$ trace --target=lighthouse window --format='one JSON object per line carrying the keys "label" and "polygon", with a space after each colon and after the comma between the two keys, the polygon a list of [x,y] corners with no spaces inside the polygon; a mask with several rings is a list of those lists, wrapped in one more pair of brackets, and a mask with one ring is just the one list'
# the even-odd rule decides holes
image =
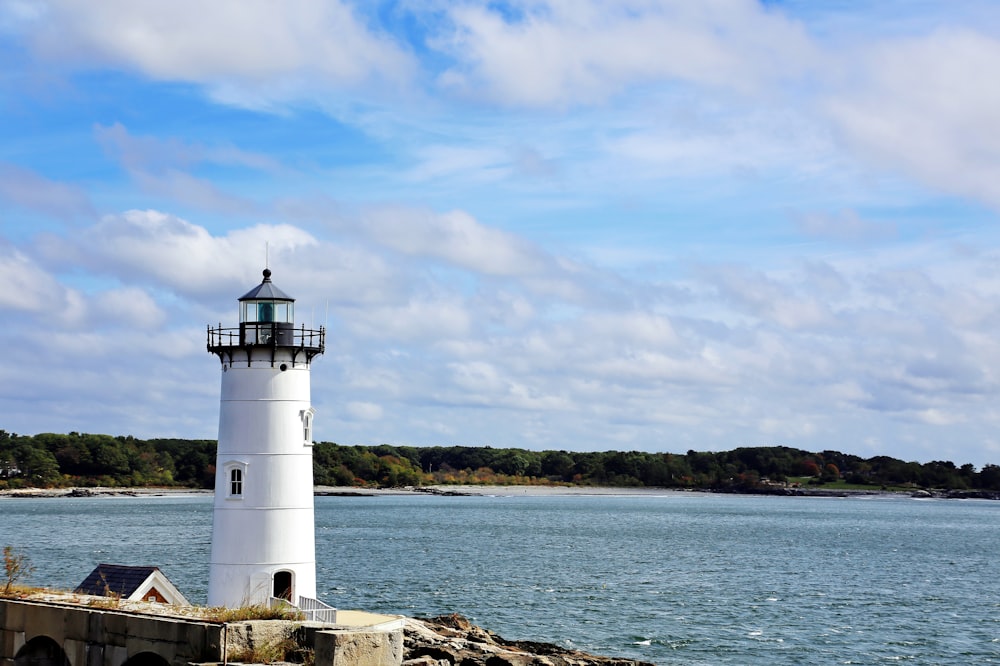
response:
{"label": "lighthouse window", "polygon": [[226,463],[222,468],[222,476],[220,483],[226,494],[226,499],[237,500],[242,500],[244,497],[244,493],[247,476],[247,463],[242,461],[234,460]]}
{"label": "lighthouse window", "polygon": [[282,323],[293,322],[293,303],[289,302],[261,301],[246,301],[241,304],[241,321],[245,323],[269,323],[278,322]]}
{"label": "lighthouse window", "polygon": [[243,493],[243,470],[239,468],[234,468],[230,470],[230,496],[235,497],[240,497]]}
{"label": "lighthouse window", "polygon": [[274,304],[269,302],[258,303],[257,321],[262,322],[270,322],[274,321],[274,312],[273,314]]}
{"label": "lighthouse window", "polygon": [[281,322],[293,322],[292,311],[292,303],[274,303],[274,321]]}
{"label": "lighthouse window", "polygon": [[314,409],[310,407],[310,408],[301,412],[301,414],[303,425],[304,443],[307,447],[313,445],[312,436],[313,417],[315,413]]}

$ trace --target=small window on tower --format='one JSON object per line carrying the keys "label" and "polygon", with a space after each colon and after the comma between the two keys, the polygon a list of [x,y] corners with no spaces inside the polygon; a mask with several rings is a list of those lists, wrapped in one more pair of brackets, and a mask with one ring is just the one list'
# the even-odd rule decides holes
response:
{"label": "small window on tower", "polygon": [[247,463],[239,460],[233,460],[227,462],[222,466],[220,476],[217,483],[220,485],[226,494],[226,499],[238,500],[242,500],[244,496],[245,485],[247,480]]}
{"label": "small window on tower", "polygon": [[304,443],[307,447],[313,445],[312,437],[313,417],[315,413],[314,409],[310,407],[309,409],[300,412],[303,424]]}
{"label": "small window on tower", "polygon": [[230,490],[229,495],[232,497],[241,497],[243,494],[243,470],[240,468],[234,468],[230,470]]}

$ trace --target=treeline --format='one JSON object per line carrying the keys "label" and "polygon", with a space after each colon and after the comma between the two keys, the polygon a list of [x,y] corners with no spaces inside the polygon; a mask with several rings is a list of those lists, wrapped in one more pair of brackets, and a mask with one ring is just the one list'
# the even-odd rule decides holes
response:
{"label": "treeline", "polygon": [[[474,447],[345,446],[322,441],[314,446],[314,482],[318,485],[394,487],[439,484],[496,484],[501,485],[570,484],[604,486],[753,490],[770,485],[794,483],[1000,491],[1000,467],[988,464],[978,471],[973,465],[939,461],[921,464],[883,456],[867,458],[831,451],[816,453],[788,447],[745,447],[723,452],[689,452],[683,454],[610,451],[602,452],[536,451],[508,448]],[[133,437],[73,433],[21,436],[0,430],[0,488],[91,486],[127,487],[166,486],[212,488],[214,484],[216,444],[214,440],[161,439],[140,440]]]}
{"label": "treeline", "polygon": [[0,430],[0,488],[90,486],[127,487],[156,486],[175,486],[210,489],[214,483],[216,444],[214,440],[155,439],[141,440],[131,437],[73,433],[65,434],[44,433],[32,436],[21,436]]}
{"label": "treeline", "polygon": [[504,485],[569,484],[626,487],[700,488],[750,490],[774,484],[802,483],[892,487],[912,487],[963,490],[1000,490],[1000,466],[988,465],[978,471],[973,465],[939,461],[927,463],[906,462],[886,456],[865,458],[833,451],[814,453],[788,447],[746,447],[724,452],[688,452],[684,454],[610,451],[602,452],[535,451],[484,447],[461,447],[343,446],[324,442],[315,446],[315,483],[322,485],[369,485],[392,486],[430,484],[497,484]]}

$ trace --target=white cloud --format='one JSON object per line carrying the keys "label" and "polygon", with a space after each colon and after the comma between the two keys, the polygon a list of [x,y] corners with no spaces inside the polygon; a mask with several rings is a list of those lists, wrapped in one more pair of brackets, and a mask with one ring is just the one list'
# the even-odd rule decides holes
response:
{"label": "white cloud", "polygon": [[[443,443],[495,442],[549,448],[618,446],[664,450],[731,446],[760,438],[807,448],[850,448],[830,439],[853,431],[884,434],[879,419],[891,419],[902,429],[978,426],[969,401],[991,400],[1000,390],[989,364],[1000,363],[1000,345],[992,334],[1000,315],[982,312],[1000,293],[1000,279],[988,251],[970,257],[933,244],[906,252],[868,250],[862,262],[851,257],[799,260],[783,270],[705,264],[684,279],[692,297],[673,306],[630,307],[627,302],[643,302],[649,285],[591,269],[564,273],[580,290],[613,287],[625,300],[592,302],[585,308],[525,286],[533,277],[465,268],[476,288],[451,283],[450,271],[428,271],[426,260],[439,261],[422,240],[367,247],[323,241],[292,227],[247,227],[216,237],[198,225],[155,211],[132,211],[105,219],[82,236],[91,238],[78,255],[63,256],[67,271],[95,271],[126,286],[97,290],[83,303],[91,312],[74,327],[60,321],[49,338],[54,354],[79,369],[76,381],[96,371],[90,364],[121,356],[121,350],[156,366],[172,357],[179,373],[216,370],[203,353],[204,310],[193,298],[229,303],[257,280],[257,239],[285,235],[279,256],[304,289],[297,294],[299,320],[307,321],[307,308],[331,300],[332,316],[327,356],[317,361],[315,388],[317,407],[330,416],[318,439]],[[25,275],[31,316],[66,301],[62,287],[24,254],[8,253],[5,273]],[[158,382],[137,393],[173,401],[170,381]],[[141,409],[146,424],[157,423],[154,409]],[[412,261],[392,262],[395,251]],[[58,390],[74,393],[74,383]]]}
{"label": "white cloud", "polygon": [[519,237],[497,228],[483,224],[464,211],[453,211],[442,214],[398,207],[371,211],[364,218],[364,228],[374,240],[403,254],[435,258],[444,260],[458,267],[489,275],[507,276],[537,274],[552,268],[552,262],[538,249]]}
{"label": "white cloud", "polygon": [[82,296],[77,290],[65,287],[51,274],[47,272],[27,255],[14,248],[0,245],[0,275],[4,276],[6,287],[0,291],[0,305],[7,309],[29,313],[38,317],[43,321],[52,321],[70,324],[81,321],[85,312]]}
{"label": "white cloud", "polygon": [[541,106],[599,102],[631,86],[666,80],[678,80],[752,93],[765,83],[800,74],[815,55],[802,27],[750,0],[720,0],[692,3],[674,0],[610,2],[595,0],[554,0],[521,4],[514,19],[490,7],[460,5],[449,11],[454,30],[440,35],[434,44],[459,62],[441,77],[442,86],[480,95],[502,104]]}
{"label": "white cloud", "polygon": [[85,191],[78,186],[52,181],[35,172],[16,165],[0,163],[0,201],[6,201],[17,206],[61,218],[75,218],[89,215],[93,213],[92,205]]}
{"label": "white cloud", "polygon": [[742,267],[733,266],[714,270],[710,278],[724,299],[753,316],[792,330],[803,329],[836,328],[836,319],[827,302],[808,293],[804,293],[791,283],[783,283],[763,273],[750,271]]}
{"label": "white cloud", "polygon": [[380,405],[368,402],[351,401],[345,405],[345,409],[350,416],[356,419],[366,421],[375,421],[379,420],[383,417],[384,411]]}
{"label": "white cloud", "polygon": [[450,296],[439,298],[425,298],[415,297],[402,304],[386,304],[379,306],[368,306],[345,317],[344,325],[366,336],[378,339],[391,339],[408,341],[448,339],[456,337],[464,337],[470,330],[472,323],[471,314],[460,300]]}
{"label": "white cloud", "polygon": [[156,175],[146,172],[137,172],[133,174],[136,182],[145,193],[161,197],[165,197],[175,205],[194,206],[205,211],[216,211],[232,214],[250,214],[258,212],[256,205],[247,199],[227,194],[210,181],[175,169],[170,169]]}
{"label": "white cloud", "polygon": [[106,291],[98,295],[95,300],[95,317],[100,318],[101,322],[116,321],[128,325],[133,325],[140,329],[152,329],[162,326],[166,319],[166,314],[148,293],[135,287],[128,287]]}
{"label": "white cloud", "polygon": [[184,143],[175,139],[163,140],[149,136],[133,136],[120,122],[108,127],[96,125],[95,134],[106,153],[118,160],[144,192],[168,198],[173,202],[195,206],[202,209],[245,214],[255,211],[256,205],[247,198],[225,193],[210,180],[199,177],[188,171],[202,164],[234,166],[273,172],[280,171],[281,167],[276,161],[266,156],[241,150],[232,146],[206,146]]}
{"label": "white cloud", "polygon": [[172,215],[153,210],[132,210],[119,215],[107,216],[91,228],[81,231],[70,243],[51,237],[44,240],[43,250],[52,263],[70,261],[84,265],[95,272],[115,274],[131,280],[148,281],[190,294],[214,293],[244,285],[260,272],[263,263],[265,246],[269,245],[274,255],[313,245],[317,242],[310,234],[289,225],[261,225],[232,231],[222,237],[214,237],[204,228]]}
{"label": "white cloud", "polygon": [[417,165],[403,173],[405,177],[421,183],[434,181],[467,173],[474,173],[478,179],[485,181],[497,180],[507,175],[513,167],[514,158],[509,151],[494,147],[487,148],[466,146],[432,145],[417,149],[415,157]]}
{"label": "white cloud", "polygon": [[862,218],[855,210],[844,210],[831,214],[827,214],[816,212],[810,212],[795,216],[794,221],[797,228],[807,235],[819,238],[825,238],[848,242],[861,242],[894,239],[898,234],[897,225],[893,223],[868,220]]}
{"label": "white cloud", "polygon": [[917,417],[922,421],[931,425],[943,426],[952,425],[961,421],[962,417],[937,409],[932,408],[918,412]]}
{"label": "white cloud", "polygon": [[277,161],[268,155],[246,151],[227,144],[210,146],[182,141],[176,138],[164,139],[149,135],[133,135],[122,123],[116,122],[109,126],[95,125],[94,134],[104,150],[117,159],[131,171],[158,171],[166,169],[188,167],[201,163],[236,166],[265,171],[278,172],[282,167]]}
{"label": "white cloud", "polygon": [[333,89],[354,86],[373,78],[396,86],[404,85],[414,72],[411,56],[388,36],[372,30],[348,4],[335,0],[292,0],[278,4],[262,0],[222,0],[206,4],[192,0],[180,0],[166,4],[148,0],[113,0],[97,3],[74,0],[49,0],[38,3],[38,19],[21,28],[31,30],[31,43],[42,56],[73,66],[103,64],[135,70],[155,79],[203,83],[231,101],[263,105],[297,98],[317,86]]}
{"label": "white cloud", "polygon": [[566,397],[549,392],[539,384],[531,385],[505,375],[503,371],[494,364],[484,361],[474,361],[449,364],[453,386],[438,392],[451,396],[451,400],[461,404],[475,405],[520,410],[564,411],[572,408],[572,403]]}
{"label": "white cloud", "polygon": [[918,36],[876,43],[846,58],[851,70],[846,81],[827,98],[827,108],[850,145],[860,153],[943,191],[976,198],[995,207],[1000,206],[1000,81],[993,74],[1000,66],[1000,39],[972,28],[949,28]]}

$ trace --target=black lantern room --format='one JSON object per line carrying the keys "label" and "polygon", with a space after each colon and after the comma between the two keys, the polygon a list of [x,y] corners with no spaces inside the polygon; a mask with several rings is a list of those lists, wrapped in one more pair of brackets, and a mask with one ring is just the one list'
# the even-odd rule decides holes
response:
{"label": "black lantern room", "polygon": [[255,356],[254,349],[272,349],[271,359],[275,358],[272,350],[283,349],[293,352],[293,361],[302,351],[306,364],[313,356],[324,353],[325,329],[308,329],[303,326],[296,328],[294,324],[294,299],[271,283],[271,270],[264,269],[262,282],[239,299],[240,320],[238,329],[208,326],[208,351],[217,354],[224,363],[233,363],[244,355],[237,350],[244,350],[248,364]]}

